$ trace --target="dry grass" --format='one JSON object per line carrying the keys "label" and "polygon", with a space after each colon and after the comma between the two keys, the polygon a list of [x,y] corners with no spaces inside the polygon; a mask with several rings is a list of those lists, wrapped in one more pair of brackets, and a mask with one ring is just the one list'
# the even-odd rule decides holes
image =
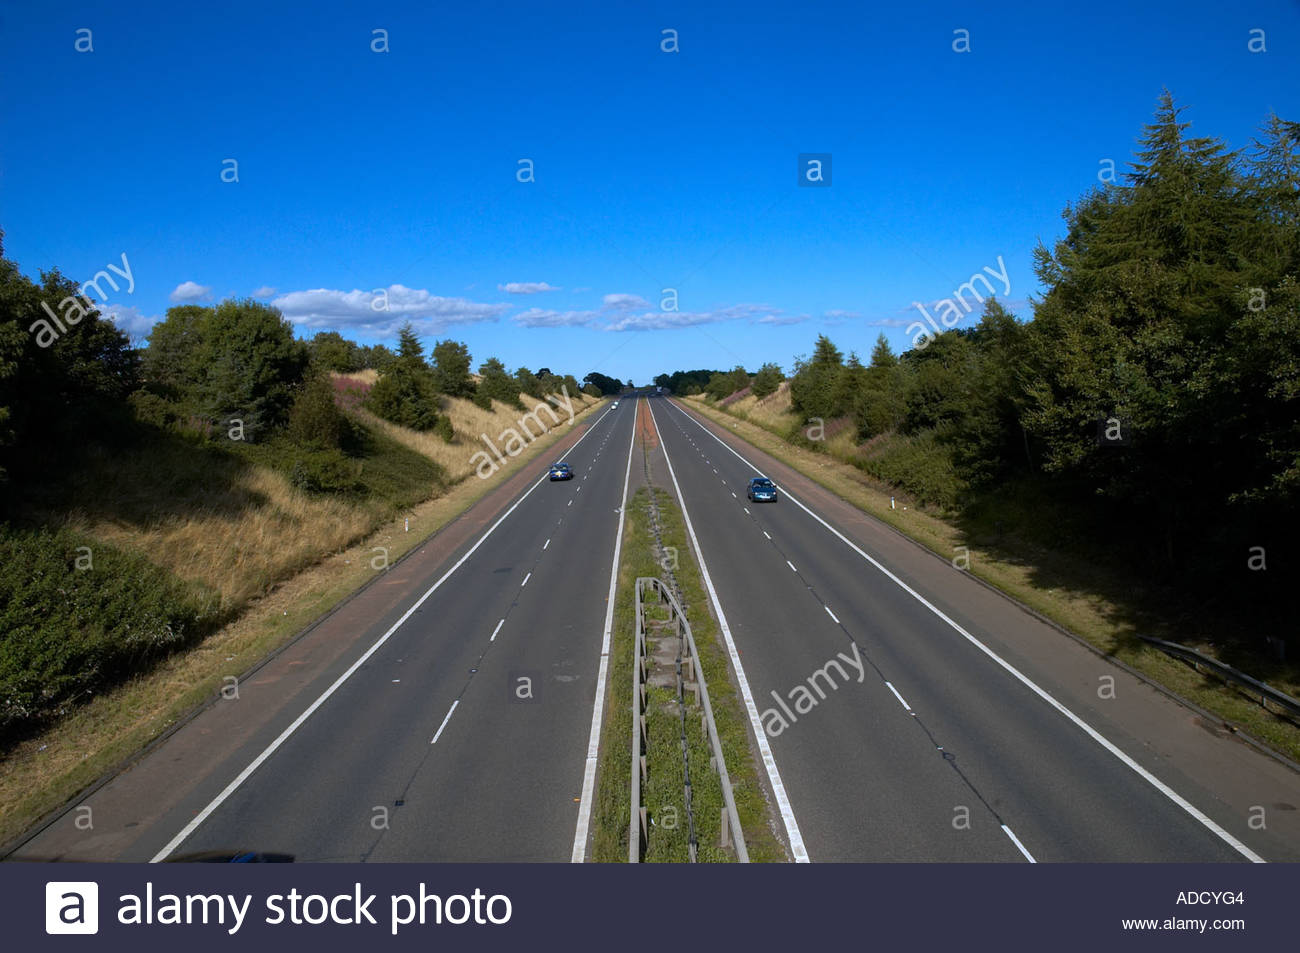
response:
{"label": "dry grass", "polygon": [[332,377],[344,377],[352,379],[362,383],[368,386],[373,386],[377,381],[379,377],[378,371],[373,369],[367,369],[359,371],[353,372],[346,374],[333,373]]}
{"label": "dry grass", "polygon": [[[727,413],[756,424],[773,433],[782,434],[788,433],[800,422],[798,416],[792,409],[788,380],[772,394],[760,399],[751,393],[725,406]],[[698,395],[687,399],[697,404],[708,406],[704,398]]]}
{"label": "dry grass", "polygon": [[241,606],[277,582],[360,539],[374,528],[373,514],[344,500],[312,497],[292,487],[282,474],[260,467],[250,467],[238,473],[235,490],[250,503],[236,512],[215,504],[206,511],[167,515],[142,527],[104,516],[73,515],[67,522],[71,529],[120,548],[145,552],[152,561],[184,579],[204,584],[220,592],[223,609]]}
{"label": "dry grass", "polygon": [[[473,457],[475,453],[486,449],[479,435],[486,433],[495,443],[505,428],[519,429],[521,416],[533,413],[539,403],[537,399],[521,393],[520,397],[525,409],[521,410],[494,401],[492,411],[486,411],[469,400],[458,398],[443,398],[443,413],[451,418],[456,439],[450,444],[434,433],[422,433],[389,423],[361,408],[349,411],[368,427],[389,437],[440,465],[446,471],[449,482],[458,482],[474,473]],[[554,407],[554,417],[545,410],[538,412],[538,419],[550,430],[567,430],[570,425],[563,398],[557,397],[560,406]],[[571,400],[575,417],[594,402],[593,398],[579,395]],[[537,435],[537,426],[529,419],[528,426],[530,435]]]}

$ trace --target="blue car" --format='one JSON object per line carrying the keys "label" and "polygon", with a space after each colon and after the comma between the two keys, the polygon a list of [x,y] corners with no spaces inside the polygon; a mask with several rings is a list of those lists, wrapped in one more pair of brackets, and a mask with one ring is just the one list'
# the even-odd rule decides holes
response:
{"label": "blue car", "polygon": [[753,502],[777,502],[778,497],[776,485],[769,479],[761,476],[750,479],[747,486],[747,498]]}
{"label": "blue car", "polygon": [[551,466],[549,473],[549,478],[551,481],[564,480],[569,480],[574,477],[574,473],[570,465],[566,463],[560,462]]}

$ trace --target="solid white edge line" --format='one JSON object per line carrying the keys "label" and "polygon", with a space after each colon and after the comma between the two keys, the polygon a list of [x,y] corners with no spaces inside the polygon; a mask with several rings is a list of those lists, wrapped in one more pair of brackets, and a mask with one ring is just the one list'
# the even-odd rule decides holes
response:
{"label": "solid white edge line", "polygon": [[[1265,860],[1143,767],[1078,716],[913,589],[883,565],[860,548],[786,490],[787,497],[833,534],[988,657],[1082,730],[1097,743],[1236,851],[1253,863],[1265,863]],[[760,470],[683,409],[676,409],[757,473]]]}
{"label": "solid white edge line", "polygon": [[825,610],[836,624],[840,624],[840,620],[837,618],[829,606],[824,606]]}
{"label": "solid white edge line", "polygon": [[494,641],[503,625],[505,620],[506,619],[502,618],[494,629],[491,636],[490,641]]}
{"label": "solid white edge line", "polygon": [[1006,824],[1002,824],[1001,829],[1012,841],[1029,863],[1038,863],[1035,859],[1025,847],[1014,833]]}
{"label": "solid white edge line", "polygon": [[443,732],[460,700],[456,698],[453,702],[440,726],[432,739],[431,744],[435,744]]}
{"label": "solid white edge line", "polygon": [[[482,544],[523,502],[535,489],[548,479],[548,475],[543,475],[511,505],[455,564],[445,573],[377,640],[305,710],[287,727],[165,846],[149,862],[161,862],[173,852],[232,794],[342,685],[410,618],[415,612]],[[561,461],[595,430],[596,426],[609,412],[608,408],[575,443],[560,457]]]}
{"label": "solid white edge line", "polygon": [[885,682],[886,685],[900,703],[908,712],[912,712],[912,710],[908,704],[894,686],[887,679]]}
{"label": "solid white edge line", "polygon": [[594,799],[594,787],[602,724],[618,573],[631,467],[636,438],[635,416],[629,446],[622,500],[619,513],[607,600],[607,608],[602,639],[595,698],[585,764],[577,823],[571,856],[571,863],[584,863],[590,820]]}
{"label": "solid white edge line", "polygon": [[756,740],[790,843],[797,864],[810,862],[794,813],[774,758],[730,629],[709,573],[665,444],[662,439],[652,405],[650,413],[682,510],[684,522],[694,548],[701,572],[723,635]]}

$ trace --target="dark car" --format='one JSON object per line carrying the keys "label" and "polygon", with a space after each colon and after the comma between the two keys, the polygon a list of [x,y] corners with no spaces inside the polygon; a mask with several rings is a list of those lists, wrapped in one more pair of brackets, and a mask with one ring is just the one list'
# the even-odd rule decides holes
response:
{"label": "dark car", "polygon": [[570,465],[566,463],[560,462],[551,466],[549,473],[549,477],[550,481],[567,480],[574,478],[574,473]]}
{"label": "dark car", "polygon": [[776,502],[778,498],[776,485],[769,479],[761,476],[750,479],[747,486],[747,496],[750,501],[757,502]]}

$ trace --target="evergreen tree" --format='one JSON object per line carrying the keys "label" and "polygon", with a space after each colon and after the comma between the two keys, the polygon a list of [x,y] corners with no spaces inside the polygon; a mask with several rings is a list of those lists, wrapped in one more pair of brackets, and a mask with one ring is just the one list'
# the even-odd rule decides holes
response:
{"label": "evergreen tree", "polygon": [[475,385],[470,373],[471,363],[470,352],[465,344],[448,339],[436,343],[433,349],[433,372],[436,389],[447,396],[468,398],[475,395]]}
{"label": "evergreen tree", "polygon": [[752,391],[758,398],[764,398],[776,392],[784,378],[779,365],[770,362],[762,365],[756,373],[751,384]]}
{"label": "evergreen tree", "polygon": [[507,372],[505,365],[493,356],[479,366],[480,380],[478,386],[479,393],[491,400],[497,400],[517,408],[523,408],[517,380]]}

